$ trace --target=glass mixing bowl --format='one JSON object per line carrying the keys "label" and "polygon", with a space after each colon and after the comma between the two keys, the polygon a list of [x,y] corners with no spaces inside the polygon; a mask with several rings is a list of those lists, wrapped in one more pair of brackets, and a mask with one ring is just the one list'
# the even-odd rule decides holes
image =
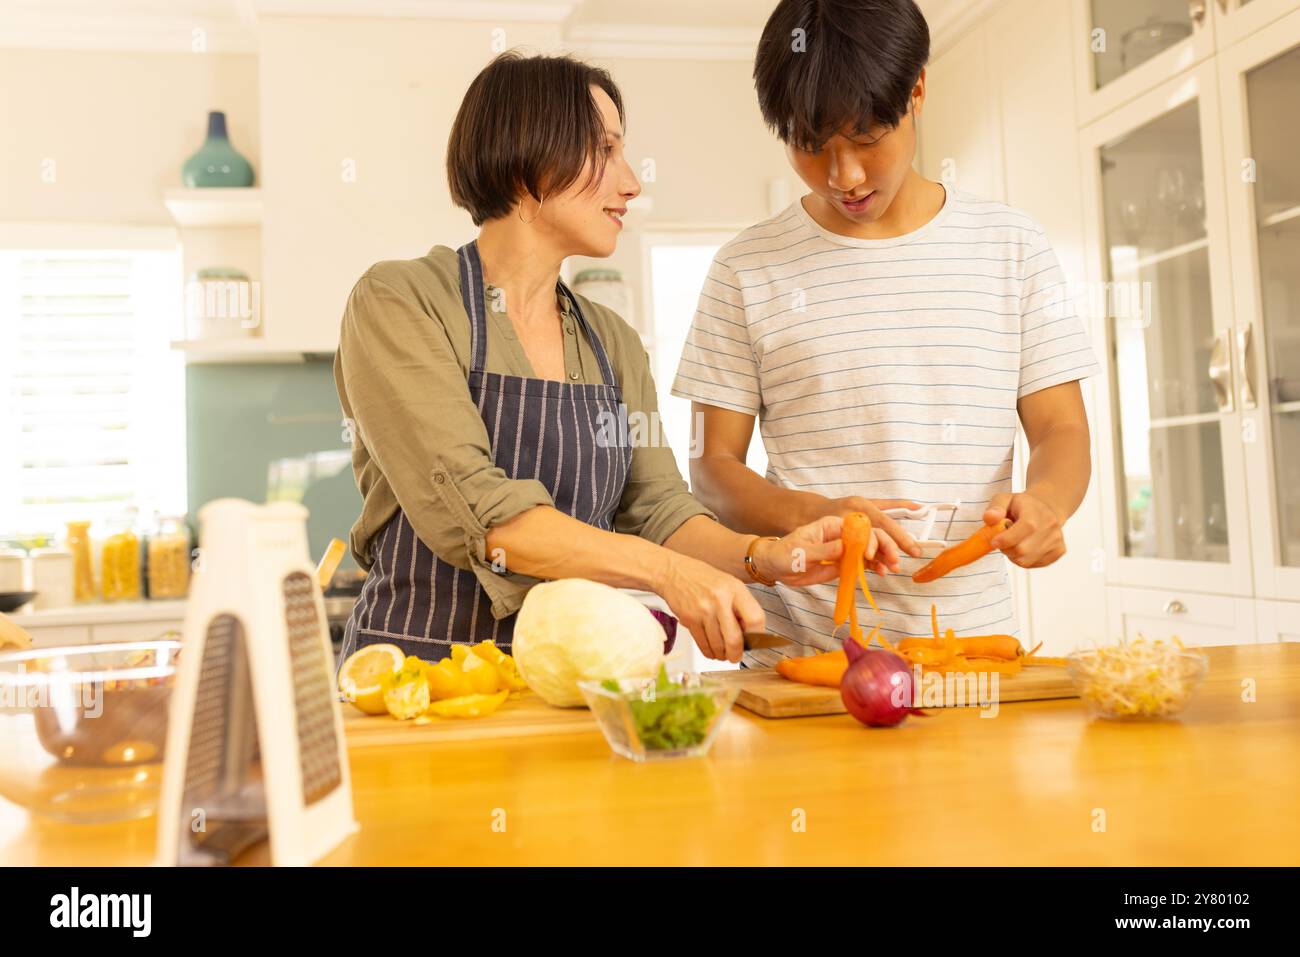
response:
{"label": "glass mixing bowl", "polygon": [[0,796],[41,815],[68,822],[97,823],[148,816],[156,810],[167,731],[168,711],[180,642],[166,637],[154,640],[30,649],[0,654]]}

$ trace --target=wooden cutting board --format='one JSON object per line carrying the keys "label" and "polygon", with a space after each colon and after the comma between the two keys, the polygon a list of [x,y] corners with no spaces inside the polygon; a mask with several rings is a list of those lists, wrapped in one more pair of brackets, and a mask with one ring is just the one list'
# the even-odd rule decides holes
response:
{"label": "wooden cutting board", "polygon": [[[784,678],[768,667],[709,673],[711,677],[740,685],[737,705],[766,718],[778,718],[838,714],[846,711],[838,689],[801,684]],[[1077,697],[1078,693],[1064,668],[1043,666],[1024,669],[1016,676],[999,675],[997,699],[998,703]],[[948,702],[943,706],[954,706],[956,702]]]}
{"label": "wooden cutting board", "polygon": [[431,743],[435,742],[584,732],[599,733],[599,727],[587,708],[558,708],[550,706],[535,694],[526,693],[506,700],[497,712],[485,717],[463,719],[431,717],[427,723],[416,724],[414,720],[400,721],[389,716],[372,716],[363,714],[349,704],[343,703],[345,737],[349,748]]}

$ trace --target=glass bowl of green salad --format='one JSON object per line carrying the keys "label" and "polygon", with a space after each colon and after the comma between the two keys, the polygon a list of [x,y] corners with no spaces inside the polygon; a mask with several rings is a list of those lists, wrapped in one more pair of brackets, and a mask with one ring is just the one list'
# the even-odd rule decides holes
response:
{"label": "glass bowl of green salad", "polygon": [[707,753],[739,691],[738,686],[695,674],[686,673],[670,676],[662,665],[656,678],[633,678],[579,681],[579,686],[609,745],[616,753],[635,761],[697,756]]}

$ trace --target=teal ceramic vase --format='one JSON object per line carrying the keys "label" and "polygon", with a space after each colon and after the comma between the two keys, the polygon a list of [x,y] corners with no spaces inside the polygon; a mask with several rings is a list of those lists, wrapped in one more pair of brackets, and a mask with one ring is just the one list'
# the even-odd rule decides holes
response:
{"label": "teal ceramic vase", "polygon": [[182,169],[182,180],[185,186],[191,188],[230,187],[250,187],[253,183],[253,171],[249,162],[232,147],[227,134],[225,113],[217,111],[209,112],[207,139],[201,148],[186,161]]}

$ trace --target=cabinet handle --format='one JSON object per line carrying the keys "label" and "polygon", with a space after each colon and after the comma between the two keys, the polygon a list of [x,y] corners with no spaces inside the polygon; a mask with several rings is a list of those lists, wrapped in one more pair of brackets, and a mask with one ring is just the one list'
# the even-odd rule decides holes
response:
{"label": "cabinet handle", "polygon": [[1242,379],[1240,390],[1240,401],[1242,410],[1252,410],[1257,408],[1257,400],[1254,382],[1256,365],[1254,357],[1253,342],[1253,324],[1248,324],[1238,330],[1238,354],[1241,365]]}
{"label": "cabinet handle", "polygon": [[1187,608],[1184,603],[1177,599],[1171,599],[1165,603],[1163,611],[1167,614],[1183,614],[1187,612]]}
{"label": "cabinet handle", "polygon": [[1231,330],[1224,330],[1215,337],[1207,373],[1214,387],[1219,412],[1233,412],[1234,402],[1231,380],[1232,376],[1231,361]]}
{"label": "cabinet handle", "polygon": [[1203,26],[1207,13],[1207,0],[1189,0],[1188,4],[1190,19],[1198,26]]}

